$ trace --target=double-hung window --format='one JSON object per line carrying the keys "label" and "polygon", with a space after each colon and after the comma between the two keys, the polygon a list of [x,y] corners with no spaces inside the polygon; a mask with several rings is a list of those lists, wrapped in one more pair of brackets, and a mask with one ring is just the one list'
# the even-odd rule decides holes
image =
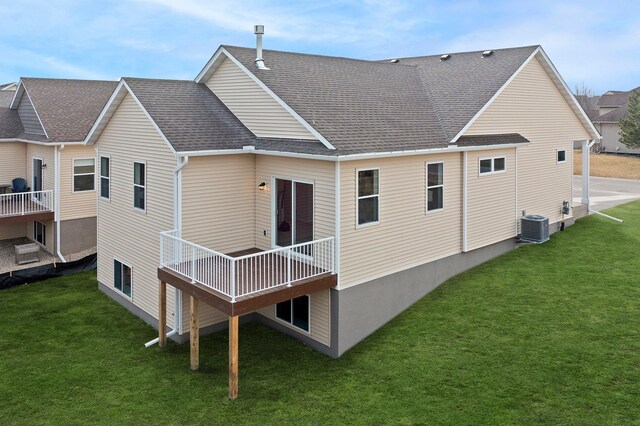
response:
{"label": "double-hung window", "polygon": [[479,175],[486,175],[500,173],[504,173],[506,170],[506,157],[502,156],[503,157],[481,158],[479,161]]}
{"label": "double-hung window", "polygon": [[146,210],[146,163],[140,162],[134,162],[134,207],[141,210]]}
{"label": "double-hung window", "polygon": [[379,169],[370,169],[366,170],[357,170],[357,224],[360,225],[379,223],[379,213],[380,209],[379,196]]}
{"label": "double-hung window", "polygon": [[73,159],[73,192],[93,191],[95,183],[95,159]]}
{"label": "double-hung window", "polygon": [[132,291],[132,271],[131,267],[117,260],[114,260],[114,288],[126,295],[126,296],[131,297]]}
{"label": "double-hung window", "polygon": [[110,157],[100,157],[100,198],[110,199]]}
{"label": "double-hung window", "polygon": [[442,161],[437,163],[427,163],[427,212],[441,210],[443,209],[444,195],[444,165]]}

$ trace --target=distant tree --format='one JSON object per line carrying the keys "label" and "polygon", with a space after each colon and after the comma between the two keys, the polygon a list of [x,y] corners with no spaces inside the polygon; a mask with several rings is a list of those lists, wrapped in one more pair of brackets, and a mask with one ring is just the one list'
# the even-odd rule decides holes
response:
{"label": "distant tree", "polygon": [[590,88],[584,83],[577,84],[575,88],[575,93],[576,99],[583,109],[583,110],[587,112],[592,111],[597,109],[596,100],[594,91]]}
{"label": "distant tree", "polygon": [[640,148],[640,89],[636,89],[630,96],[628,102],[628,115],[620,120],[621,137],[620,141],[629,148]]}

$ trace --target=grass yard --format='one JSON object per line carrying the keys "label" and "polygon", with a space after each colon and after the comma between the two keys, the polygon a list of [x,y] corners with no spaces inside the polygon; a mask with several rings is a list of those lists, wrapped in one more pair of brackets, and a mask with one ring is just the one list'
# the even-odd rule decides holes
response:
{"label": "grass yard", "polygon": [[189,371],[189,345],[146,348],[142,344],[155,336],[155,331],[98,291],[92,272],[1,291],[3,330],[0,339],[0,425],[21,424],[365,424],[638,424],[640,418],[640,285],[638,277],[640,237],[640,201],[612,209],[611,213],[626,220],[623,225],[598,217],[587,217],[543,245],[524,247],[453,278],[339,359],[333,360],[267,327],[251,323],[240,327],[240,397],[234,402],[227,400],[227,337],[225,332],[201,338],[201,371]]}
{"label": "grass yard", "polygon": [[[590,155],[590,176],[609,177],[627,179],[640,179],[640,157],[634,156],[608,154]],[[582,172],[582,159],[580,150],[574,150],[574,174],[579,176]]]}

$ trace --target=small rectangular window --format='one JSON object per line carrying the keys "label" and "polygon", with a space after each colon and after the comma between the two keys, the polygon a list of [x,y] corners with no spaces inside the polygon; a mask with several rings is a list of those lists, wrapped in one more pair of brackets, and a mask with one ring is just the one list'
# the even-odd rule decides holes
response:
{"label": "small rectangular window", "polygon": [[141,162],[134,162],[134,207],[138,209],[145,210],[146,208],[146,164]]}
{"label": "small rectangular window", "polygon": [[276,304],[276,317],[280,320],[288,323],[304,331],[309,332],[310,328],[310,296],[304,295],[291,300],[289,300]]}
{"label": "small rectangular window", "polygon": [[115,288],[127,296],[131,298],[132,288],[132,272],[131,267],[117,260],[114,260],[114,288]]}
{"label": "small rectangular window", "polygon": [[495,157],[491,158],[483,158],[479,160],[479,175],[486,175],[498,173],[502,173],[506,171],[506,157]]}
{"label": "small rectangular window", "polygon": [[557,163],[565,163],[566,161],[566,150],[557,150]]}
{"label": "small rectangular window", "polygon": [[427,211],[433,211],[443,209],[444,171],[444,165],[441,161],[440,163],[433,163],[427,164]]}
{"label": "small rectangular window", "polygon": [[371,223],[377,223],[379,220],[379,170],[375,169],[369,170],[359,170],[357,173],[357,208],[358,212],[357,217],[357,223],[360,225]]}
{"label": "small rectangular window", "polygon": [[73,192],[93,191],[95,183],[95,159],[75,159],[73,162]]}
{"label": "small rectangular window", "polygon": [[109,199],[110,197],[110,157],[101,157],[100,162],[100,195],[102,198]]}

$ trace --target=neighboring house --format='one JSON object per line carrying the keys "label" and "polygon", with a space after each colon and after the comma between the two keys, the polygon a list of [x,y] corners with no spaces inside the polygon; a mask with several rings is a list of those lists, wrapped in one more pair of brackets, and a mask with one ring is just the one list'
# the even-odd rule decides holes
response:
{"label": "neighboring house", "polygon": [[15,91],[18,85],[18,84],[13,82],[11,83],[0,84],[0,91]]}
{"label": "neighboring house", "polygon": [[602,136],[601,147],[605,152],[631,154],[640,154],[640,149],[635,149],[629,148],[620,142],[620,120],[628,115],[628,100],[630,95],[636,90],[640,90],[640,87],[627,91],[608,91],[598,99],[599,116],[592,120],[599,132]]}
{"label": "neighboring house", "polygon": [[[331,356],[338,357],[451,276],[515,248],[522,212],[548,216],[552,232],[573,221],[572,214],[562,215],[563,202],[572,202],[573,142],[600,139],[598,134],[540,46],[374,61],[272,51],[257,54],[255,49],[221,46],[194,81],[122,79],[86,139],[97,148],[101,194],[98,201],[98,278],[100,289],[159,330],[162,346],[167,325],[170,337],[180,342],[192,337],[192,368],[197,368],[197,335],[230,327],[230,396],[237,385],[238,316],[263,322]],[[176,289],[167,293],[167,283]]]}
{"label": "neighboring house", "polygon": [[118,82],[27,78],[22,78],[14,91],[0,91],[0,183],[4,192],[12,192],[8,187],[15,178],[25,178],[29,193],[0,195],[0,240],[26,237],[38,243],[49,252],[62,258],[88,250],[96,246],[96,232],[95,149],[84,146],[82,142]]}

